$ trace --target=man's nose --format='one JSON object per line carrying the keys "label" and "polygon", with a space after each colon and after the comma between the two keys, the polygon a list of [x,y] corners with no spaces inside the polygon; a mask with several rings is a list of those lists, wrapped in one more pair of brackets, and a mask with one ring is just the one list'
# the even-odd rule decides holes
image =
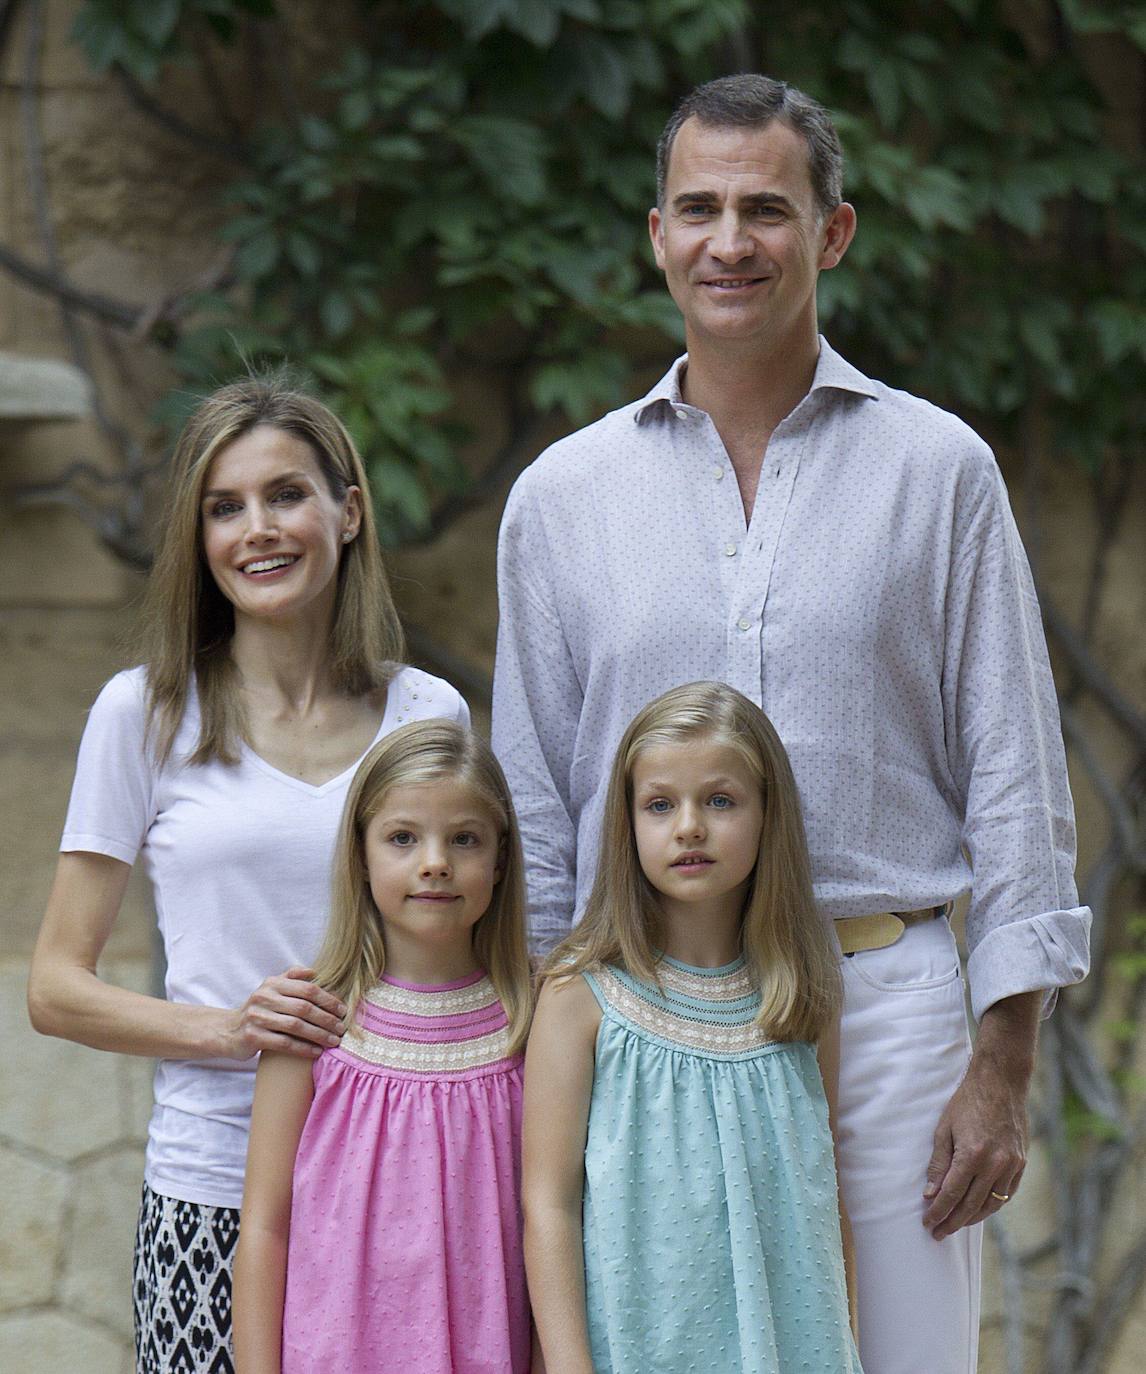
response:
{"label": "man's nose", "polygon": [[754,251],[754,244],[740,216],[730,209],[721,216],[714,226],[709,246],[709,250],[712,256],[723,262],[734,263],[752,255]]}

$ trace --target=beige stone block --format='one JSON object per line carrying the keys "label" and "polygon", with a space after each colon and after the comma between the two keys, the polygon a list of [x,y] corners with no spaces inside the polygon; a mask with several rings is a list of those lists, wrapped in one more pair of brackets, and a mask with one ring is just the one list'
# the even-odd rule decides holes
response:
{"label": "beige stone block", "polygon": [[[76,753],[89,707],[103,682],[130,659],[122,644],[132,622],[132,612],[117,608],[32,610],[0,608],[0,701],[4,702],[0,735],[0,809],[8,852],[19,856],[19,862],[0,866],[0,942],[6,954],[29,956],[32,950],[51,883],[74,770]],[[141,872],[133,876],[107,947],[108,955],[150,956],[154,917],[149,887]]]}
{"label": "beige stone block", "polygon": [[13,510],[7,502],[0,509],[0,605],[86,604],[107,605],[119,603],[125,594],[125,570],[103,546],[94,532],[71,513],[54,509]]}
{"label": "beige stone block", "polygon": [[[51,886],[74,768],[74,749],[6,747],[0,738],[0,815],[3,819],[6,851],[20,856],[19,863],[4,865],[0,875],[0,939],[6,955],[28,957],[32,952]],[[155,925],[150,887],[140,868],[132,876],[107,946],[108,955],[149,958]]]}
{"label": "beige stone block", "polygon": [[[92,71],[82,50],[72,40],[72,29],[81,6],[77,0],[51,0],[42,7],[42,44],[39,76],[41,84],[48,88],[85,84],[93,86],[107,79]],[[0,65],[0,80],[18,82],[22,70],[27,40],[27,19],[22,7],[17,7],[16,23],[6,45],[4,60]]]}
{"label": "beige stone block", "polygon": [[119,1056],[121,1115],[124,1137],[133,1141],[145,1142],[154,1101],[154,1086],[155,1060],[132,1056]]}
{"label": "beige stone block", "polygon": [[60,1303],[69,1311],[98,1321],[129,1339],[132,1329],[131,1282],[133,1245],[143,1174],[143,1150],[134,1145],[80,1167],[74,1171],[73,1201],[66,1238],[64,1270],[59,1292]]}
{"label": "beige stone block", "polygon": [[61,1229],[68,1192],[68,1182],[64,1172],[27,1158],[0,1143],[0,1311],[46,1303],[52,1298],[62,1241]]}
{"label": "beige stone block", "polygon": [[122,1137],[120,1098],[116,1057],[84,1046],[36,1034],[27,1018],[25,994],[27,967],[25,961],[6,961],[0,968],[0,1040],[6,1051],[0,1058],[0,1099],[5,1105],[5,1132],[14,1142],[60,1160],[71,1160],[114,1143]]}
{"label": "beige stone block", "polygon": [[0,1368],[15,1374],[69,1374],[73,1371],[81,1371],[85,1374],[121,1374],[131,1366],[130,1344],[122,1338],[66,1315],[53,1312],[0,1317]]}

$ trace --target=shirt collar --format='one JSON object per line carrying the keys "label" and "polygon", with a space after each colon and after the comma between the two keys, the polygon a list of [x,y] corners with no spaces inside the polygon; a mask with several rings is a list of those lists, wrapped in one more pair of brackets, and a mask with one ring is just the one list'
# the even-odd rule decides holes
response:
{"label": "shirt collar", "polygon": [[[819,338],[820,349],[815,372],[809,394],[826,389],[847,391],[875,400],[880,397],[872,381],[844,359],[821,334]],[[675,360],[665,375],[657,382],[637,405],[634,411],[634,421],[639,424],[667,407],[679,412],[686,404],[682,395],[682,378],[689,358],[686,354]]]}

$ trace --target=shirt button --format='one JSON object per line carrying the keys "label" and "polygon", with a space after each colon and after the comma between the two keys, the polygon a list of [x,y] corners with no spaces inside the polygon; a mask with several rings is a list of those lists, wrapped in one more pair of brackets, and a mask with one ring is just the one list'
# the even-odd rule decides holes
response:
{"label": "shirt button", "polygon": [[741,618],[738,622],[738,628],[742,631],[748,631],[751,627],[751,621],[746,618]]}
{"label": "shirt button", "polygon": [[723,465],[717,464],[714,468],[715,479],[719,481],[724,478],[725,472]]}
{"label": "shirt button", "polygon": [[674,407],[674,413],[678,419],[685,419],[687,414],[686,410],[680,407]]}
{"label": "shirt button", "polygon": [[733,543],[728,543],[725,547],[724,553],[730,557],[735,556],[737,549],[736,545]]}

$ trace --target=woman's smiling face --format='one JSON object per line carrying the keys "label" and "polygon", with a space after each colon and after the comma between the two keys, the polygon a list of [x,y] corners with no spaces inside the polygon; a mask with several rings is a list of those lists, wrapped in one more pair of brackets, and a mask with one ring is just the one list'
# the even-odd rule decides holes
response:
{"label": "woman's smiling face", "polygon": [[361,505],[359,488],[351,486],[341,501],[333,495],[312,448],[304,440],[271,426],[260,425],[230,443],[214,458],[207,475],[200,507],[204,559],[220,591],[235,608],[236,618],[292,619],[300,615],[332,613],[342,547],[358,533]]}

